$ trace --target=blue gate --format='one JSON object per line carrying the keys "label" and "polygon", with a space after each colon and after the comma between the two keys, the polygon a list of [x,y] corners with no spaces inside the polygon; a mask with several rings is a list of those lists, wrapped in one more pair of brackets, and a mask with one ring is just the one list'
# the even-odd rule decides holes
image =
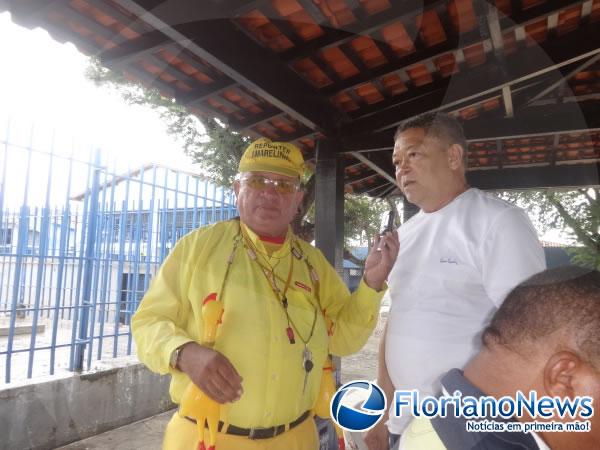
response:
{"label": "blue gate", "polygon": [[131,317],[158,267],[178,239],[193,229],[237,216],[233,192],[216,186],[198,175],[158,165],[148,165],[120,174],[103,161],[99,151],[91,152],[88,160],[62,155],[53,148],[43,150],[33,147],[33,130],[27,145],[9,141],[11,127],[9,123],[5,138],[1,140],[0,175],[0,367],[7,382],[65,371],[91,370],[96,361],[130,355],[135,351],[129,326]]}

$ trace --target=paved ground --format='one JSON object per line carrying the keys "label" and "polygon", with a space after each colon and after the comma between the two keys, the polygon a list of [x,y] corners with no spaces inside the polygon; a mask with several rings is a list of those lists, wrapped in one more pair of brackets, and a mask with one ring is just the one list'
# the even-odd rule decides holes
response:
{"label": "paved ground", "polygon": [[[160,450],[163,431],[173,412],[171,411],[80,441],[61,447],[60,450],[137,450],[141,449],[148,450]],[[355,379],[367,379],[372,380],[376,378],[377,364],[377,352],[380,338],[385,324],[386,312],[382,312],[381,317],[373,334],[363,349],[354,355],[342,359],[342,383]]]}
{"label": "paved ground", "polygon": [[102,450],[160,450],[163,432],[174,411],[169,411],[164,413],[95,436],[58,448],[61,450],[89,450],[93,449]]}
{"label": "paved ground", "polygon": [[[29,362],[30,358],[32,363],[31,378],[46,377],[52,374],[52,362],[54,374],[71,374],[68,370],[73,336],[73,321],[60,319],[56,324],[55,330],[53,321],[49,318],[43,317],[39,319],[38,326],[43,326],[43,330],[35,334],[35,348],[40,350],[34,350],[32,355],[29,350],[32,337],[30,333],[15,335],[12,344],[12,348],[10,382],[25,381],[28,377]],[[110,360],[116,356],[124,356],[128,354],[129,339],[127,335],[130,328],[126,325],[119,324],[117,336],[115,336],[115,326],[111,323],[97,323],[94,329],[94,339],[91,350],[87,351],[84,363],[84,370],[94,369],[101,362]],[[8,337],[2,334],[8,334],[8,319],[0,316],[0,352],[6,352],[8,348]],[[0,355],[0,387],[6,380],[5,375],[7,359],[5,355]],[[17,326],[31,325],[30,319],[17,320]],[[131,341],[131,354],[135,354],[135,344]],[[49,347],[56,346],[53,355]],[[90,365],[88,368],[88,356]]]}
{"label": "paved ground", "polygon": [[357,379],[375,380],[377,375],[377,364],[378,350],[381,336],[384,330],[387,317],[387,311],[382,311],[377,325],[373,333],[365,345],[362,350],[351,356],[342,358],[342,368],[341,375],[342,383]]}

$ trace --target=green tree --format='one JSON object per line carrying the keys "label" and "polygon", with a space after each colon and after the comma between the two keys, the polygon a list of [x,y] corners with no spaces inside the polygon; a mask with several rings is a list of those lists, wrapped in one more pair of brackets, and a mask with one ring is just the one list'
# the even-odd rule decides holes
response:
{"label": "green tree", "polygon": [[[186,107],[176,103],[174,99],[164,96],[156,89],[151,89],[126,79],[122,73],[102,67],[99,60],[92,58],[85,75],[98,86],[116,91],[129,104],[147,106],[157,111],[166,124],[168,133],[176,138],[182,145],[183,149],[210,179],[221,186],[232,186],[237,170],[238,163],[244,150],[252,140],[232,130],[217,120],[210,118],[200,119],[189,112]],[[357,241],[362,244],[367,236],[371,236],[378,231],[382,213],[389,207],[384,202],[363,196],[347,195],[345,205],[345,246]],[[305,196],[296,220],[293,224],[295,232],[308,241],[314,240],[314,213],[315,177],[311,171],[307,170],[304,179]],[[357,263],[361,263],[346,248],[344,255]]]}
{"label": "green tree", "polygon": [[375,200],[365,195],[357,195],[347,194],[345,197],[344,223],[345,231],[345,243],[347,247],[353,243],[357,243],[361,246],[369,246],[371,237],[382,230],[380,226],[382,217],[389,207],[386,202],[379,200]]}
{"label": "green tree", "polygon": [[358,260],[349,250],[349,247],[355,245],[371,247],[371,238],[381,231],[381,219],[385,212],[389,210],[392,204],[395,212],[395,204],[371,198],[365,195],[356,195],[348,194],[345,196],[344,209],[344,258],[353,262],[358,265],[362,265],[362,261]]}
{"label": "green tree", "polygon": [[569,251],[572,256],[572,262],[586,267],[600,269],[600,188],[594,187],[568,190],[517,191],[501,193],[501,197],[513,202],[526,209],[534,220],[537,228],[544,232],[553,229],[565,230],[565,232],[571,239],[573,246]]}

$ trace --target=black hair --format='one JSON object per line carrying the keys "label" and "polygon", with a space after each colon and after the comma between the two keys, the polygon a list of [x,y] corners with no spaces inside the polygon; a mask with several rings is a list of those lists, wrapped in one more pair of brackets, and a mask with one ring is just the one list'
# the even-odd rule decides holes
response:
{"label": "black hair", "polygon": [[396,130],[394,137],[395,142],[400,134],[408,129],[415,128],[419,128],[441,140],[449,146],[455,144],[460,144],[466,155],[467,149],[467,144],[462,126],[456,118],[446,113],[436,112],[431,113],[426,113],[407,120],[401,123]]}
{"label": "black hair", "polygon": [[492,318],[490,324],[484,331],[482,337],[484,346],[490,347],[493,343],[503,345],[514,350],[518,349],[521,345],[536,344],[555,331],[561,329],[573,336],[581,356],[596,365],[600,363],[600,272],[573,266],[564,266],[542,272],[528,279],[511,291],[504,302]]}

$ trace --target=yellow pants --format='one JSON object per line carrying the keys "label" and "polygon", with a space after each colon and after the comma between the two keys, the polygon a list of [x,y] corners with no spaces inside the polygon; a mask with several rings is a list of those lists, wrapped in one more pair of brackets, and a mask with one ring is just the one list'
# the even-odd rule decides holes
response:
{"label": "yellow pants", "polygon": [[[319,450],[319,440],[315,422],[311,416],[299,425],[288,431],[273,438],[252,440],[246,437],[217,433],[216,450]],[[195,423],[180,417],[176,411],[167,425],[163,442],[163,450],[197,450],[199,441],[197,428]]]}

